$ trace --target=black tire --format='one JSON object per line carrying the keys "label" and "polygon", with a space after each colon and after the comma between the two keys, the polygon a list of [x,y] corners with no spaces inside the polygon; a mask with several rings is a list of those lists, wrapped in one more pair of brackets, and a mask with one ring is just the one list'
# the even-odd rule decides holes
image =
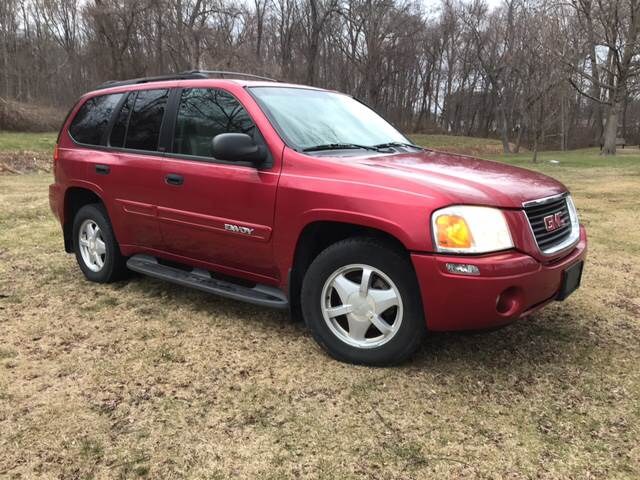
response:
{"label": "black tire", "polygon": [[[400,363],[408,359],[420,346],[425,335],[426,329],[420,293],[413,268],[407,256],[385,242],[376,239],[364,237],[357,237],[338,242],[330,246],[318,255],[312,263],[304,276],[301,297],[302,309],[305,320],[315,340],[335,359],[349,363],[379,366],[388,366]],[[322,306],[324,285],[337,270],[350,264],[361,264],[370,266],[379,270],[392,280],[399,292],[403,307],[402,321],[396,332],[388,342],[372,348],[362,348],[348,344],[337,336],[329,326],[323,315]]]}
{"label": "black tire", "polygon": [[[77,213],[74,219],[73,226],[73,243],[75,256],[80,268],[85,276],[90,281],[100,283],[110,283],[126,277],[129,271],[126,267],[126,258],[122,256],[117,242],[107,213],[103,205],[99,204],[90,204],[82,207]],[[81,251],[79,238],[80,236],[80,227],[88,220],[93,221],[99,227],[101,237],[105,245],[104,264],[99,271],[93,271],[87,264],[83,258]]]}

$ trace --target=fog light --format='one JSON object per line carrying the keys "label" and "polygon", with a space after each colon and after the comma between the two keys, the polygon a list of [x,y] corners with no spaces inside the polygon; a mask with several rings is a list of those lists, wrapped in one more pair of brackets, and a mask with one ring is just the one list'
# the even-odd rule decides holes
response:
{"label": "fog light", "polygon": [[446,263],[446,268],[449,273],[464,275],[469,275],[476,276],[480,274],[478,267],[474,265],[468,264]]}
{"label": "fog light", "polygon": [[521,289],[517,287],[509,287],[498,296],[496,300],[496,309],[498,313],[504,316],[510,316],[514,314],[519,310],[523,300],[523,294]]}

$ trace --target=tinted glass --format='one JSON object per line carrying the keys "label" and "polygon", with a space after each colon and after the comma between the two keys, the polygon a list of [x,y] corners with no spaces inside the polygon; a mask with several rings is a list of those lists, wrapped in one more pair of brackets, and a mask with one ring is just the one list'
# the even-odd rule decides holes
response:
{"label": "tinted glass", "polygon": [[165,89],[161,90],[144,90],[138,92],[127,130],[125,146],[127,148],[141,150],[153,151],[157,150],[160,131],[165,110],[169,91]]}
{"label": "tinted glass", "polygon": [[85,144],[94,145],[100,145],[109,123],[113,111],[122,97],[122,94],[111,94],[91,98],[84,103],[73,120],[69,128],[69,132],[75,141]]}
{"label": "tinted glass", "polygon": [[109,146],[123,147],[129,116],[136,96],[136,92],[129,93],[120,110],[117,114],[116,119],[112,128],[109,141]]}
{"label": "tinted glass", "polygon": [[223,133],[246,133],[253,136],[255,125],[241,104],[230,94],[221,90],[211,89],[185,89],[182,93],[177,119],[173,149],[174,153],[206,157],[212,157],[212,139],[217,135]]}
{"label": "tinted glass", "polygon": [[333,92],[300,88],[276,87],[254,87],[250,89],[261,105],[271,118],[279,127],[288,144],[298,150],[314,146],[338,143],[373,145],[392,142],[410,142],[401,133],[371,109],[349,96]]}

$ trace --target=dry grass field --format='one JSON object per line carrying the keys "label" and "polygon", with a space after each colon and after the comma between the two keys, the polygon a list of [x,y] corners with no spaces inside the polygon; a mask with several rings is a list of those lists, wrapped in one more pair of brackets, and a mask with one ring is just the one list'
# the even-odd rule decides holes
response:
{"label": "dry grass field", "polygon": [[[85,282],[72,256],[64,254],[59,228],[49,210],[47,196],[48,174],[0,175],[0,478],[89,479],[168,478],[459,479],[579,479],[640,478],[640,155],[630,153],[608,161],[589,151],[568,154],[544,154],[537,168],[558,177],[572,189],[591,242],[582,288],[563,303],[555,303],[528,319],[491,333],[432,335],[414,360],[400,367],[381,370],[335,363],[318,348],[302,325],[280,314],[137,276],[126,282],[104,286]],[[515,156],[505,161],[526,164],[527,156]]]}

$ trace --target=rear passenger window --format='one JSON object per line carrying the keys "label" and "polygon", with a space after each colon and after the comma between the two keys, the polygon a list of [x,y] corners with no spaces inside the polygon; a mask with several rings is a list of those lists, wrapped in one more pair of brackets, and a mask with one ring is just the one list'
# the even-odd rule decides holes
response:
{"label": "rear passenger window", "polygon": [[79,110],[72,122],[69,128],[69,133],[74,140],[79,143],[91,145],[101,145],[103,137],[109,124],[112,114],[118,103],[122,97],[122,94],[113,94],[94,97],[86,101]]}
{"label": "rear passenger window", "polygon": [[212,138],[222,133],[246,133],[253,136],[255,127],[254,123],[240,103],[230,94],[224,91],[215,89],[185,89],[182,93],[176,122],[173,152],[188,155],[207,157],[212,157]]}
{"label": "rear passenger window", "polygon": [[136,94],[136,92],[130,92],[128,95],[116,117],[114,124],[112,128],[108,144],[110,146],[119,147],[123,147],[127,129],[130,114]]}
{"label": "rear passenger window", "polygon": [[152,151],[156,151],[158,147],[159,136],[168,97],[169,90],[165,89],[161,90],[142,90],[138,92],[130,118],[126,134],[125,148]]}

